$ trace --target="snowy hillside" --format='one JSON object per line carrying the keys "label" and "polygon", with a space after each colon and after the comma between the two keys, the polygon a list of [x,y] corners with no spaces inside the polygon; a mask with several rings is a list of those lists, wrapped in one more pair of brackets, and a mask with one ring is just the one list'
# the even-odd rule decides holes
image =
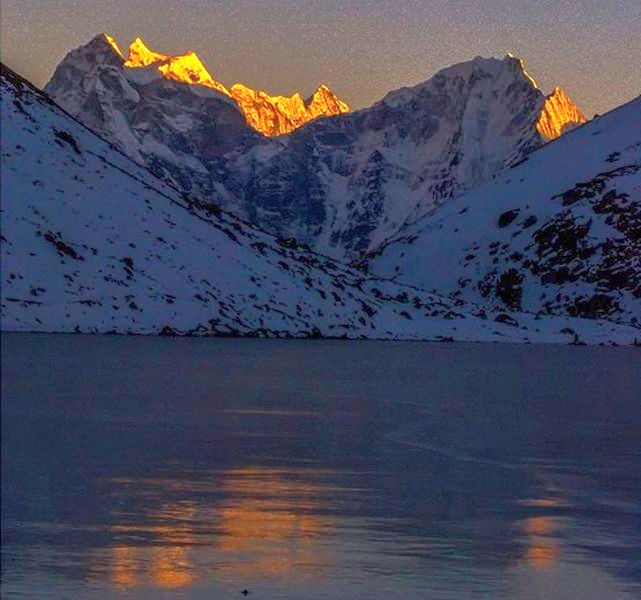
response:
{"label": "snowy hillside", "polygon": [[493,181],[454,200],[412,226],[405,228],[397,238],[367,260],[375,273],[427,289],[437,289],[454,297],[496,308],[507,308],[545,314],[564,314],[585,317],[601,317],[639,325],[641,321],[641,102],[639,98],[585,125],[530,155],[527,160],[502,174]]}
{"label": "snowy hillside", "polygon": [[[484,181],[528,155],[533,150],[586,119],[559,88],[546,98],[526,71],[522,61],[510,55],[501,60],[479,58],[443,70],[423,84],[393,92],[368,109],[314,121],[286,136],[267,138],[251,129],[228,95],[233,95],[250,123],[281,127],[264,97],[240,85],[229,91],[200,69],[193,54],[160,61],[152,51],[134,49],[134,58],[126,61],[110,37],[102,35],[70,53],[59,66],[45,89],[57,103],[92,129],[113,142],[135,160],[180,188],[216,202],[252,223],[275,234],[296,239],[336,258],[354,259],[379,246],[408,222],[413,222],[449,198]],[[300,98],[272,98],[274,106],[287,107],[296,122],[305,123],[304,111],[344,112],[341,103],[322,86],[305,108]]]}
{"label": "snowy hillside", "polygon": [[214,208],[187,197],[159,181],[60,110],[49,99],[6,68],[2,69],[2,326],[3,330],[157,333],[187,333],[208,335],[321,336],[415,339],[631,343],[640,335],[635,328],[570,319],[540,319],[504,311],[494,313],[364,275],[297,246],[292,240],[278,240]]}

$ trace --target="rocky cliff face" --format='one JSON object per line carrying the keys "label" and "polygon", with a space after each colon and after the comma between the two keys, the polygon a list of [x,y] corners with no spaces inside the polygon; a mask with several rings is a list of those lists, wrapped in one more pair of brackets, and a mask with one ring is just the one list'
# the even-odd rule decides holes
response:
{"label": "rocky cliff face", "polygon": [[[509,55],[502,60],[480,58],[444,69],[425,83],[393,92],[368,109],[322,119],[314,118],[329,111],[342,112],[347,108],[324,85],[306,102],[298,95],[281,99],[237,85],[228,90],[212,88],[204,74],[189,61],[191,71],[171,66],[178,61],[150,53],[135,42],[129,60],[139,65],[131,68],[106,36],[100,36],[86,46],[68,54],[45,89],[61,106],[157,174],[185,191],[221,205],[277,235],[296,238],[322,252],[343,259],[355,259],[383,243],[405,225],[415,221],[449,199],[489,179],[566,130],[584,121],[582,115],[560,89],[547,98],[524,69],[523,62]],[[256,134],[256,129],[275,135],[292,126],[290,135],[267,137]]]}

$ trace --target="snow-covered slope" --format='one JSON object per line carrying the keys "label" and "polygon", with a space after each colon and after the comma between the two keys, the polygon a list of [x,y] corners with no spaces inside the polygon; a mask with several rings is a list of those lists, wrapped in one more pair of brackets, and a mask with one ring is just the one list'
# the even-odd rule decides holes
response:
{"label": "snow-covered slope", "polygon": [[505,172],[493,181],[459,197],[401,232],[398,237],[368,260],[373,271],[384,276],[494,308],[504,307],[544,314],[566,314],[587,317],[601,317],[641,325],[641,102],[639,98],[577,129],[530,155],[526,161]]}
{"label": "snow-covered slope", "polygon": [[[393,92],[369,109],[313,121],[286,136],[267,138],[257,135],[225,101],[234,95],[254,126],[279,128],[279,118],[260,94],[241,86],[216,91],[200,71],[192,78],[198,86],[158,77],[159,54],[134,51],[136,67],[129,67],[110,37],[99,36],[91,42],[67,55],[45,90],[65,109],[163,178],[206,199],[218,202],[242,217],[278,235],[294,238],[336,258],[356,258],[387,240],[405,224],[414,221],[449,198],[488,179],[585,118],[561,89],[546,97],[525,70],[522,61],[509,55],[502,60],[480,58],[445,69],[423,84]],[[343,112],[339,101],[323,86],[306,105],[297,97],[271,99],[304,123],[304,113],[328,110]]]}
{"label": "snow-covered slope", "polygon": [[506,312],[495,313],[364,275],[298,246],[293,240],[279,240],[211,206],[189,197],[164,184],[85,128],[18,76],[2,68],[2,234],[1,238],[2,322],[3,330],[219,334],[279,336],[334,336],[408,339],[437,339],[570,342],[574,341],[631,343],[639,333],[635,328],[570,319],[542,319]]}

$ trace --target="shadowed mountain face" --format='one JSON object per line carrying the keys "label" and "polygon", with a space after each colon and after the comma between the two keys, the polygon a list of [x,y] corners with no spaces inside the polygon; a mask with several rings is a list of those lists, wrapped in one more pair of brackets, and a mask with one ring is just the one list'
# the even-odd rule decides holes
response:
{"label": "shadowed mountain face", "polygon": [[584,117],[559,88],[547,98],[524,69],[522,61],[508,55],[503,60],[479,58],[445,69],[423,84],[393,92],[368,109],[315,120],[285,136],[269,138],[258,134],[249,124],[268,133],[281,132],[281,109],[291,116],[292,129],[315,117],[348,110],[324,85],[306,103],[298,96],[279,98],[238,85],[228,90],[209,75],[194,54],[170,58],[151,52],[136,41],[127,62],[111,38],[100,35],[85,46],[71,52],[59,66],[45,90],[60,106],[158,175],[185,191],[223,206],[276,235],[294,238],[339,259],[355,259],[379,246],[407,223],[414,221],[453,196],[488,179],[563,132],[584,121]]}
{"label": "shadowed mountain face", "polygon": [[[632,343],[639,331],[632,328],[565,318],[536,321],[530,316],[479,310],[473,306],[368,276],[300,246],[295,241],[276,238],[207,203],[199,202],[162,182],[65,113],[48,98],[10,70],[3,68],[1,80],[2,104],[2,326],[4,330],[37,331],[148,333],[290,337],[328,336],[358,338],[572,342],[578,338],[590,343],[609,342]],[[166,81],[167,91],[179,83]]]}
{"label": "shadowed mountain face", "polygon": [[435,213],[404,229],[392,242],[368,259],[372,270],[381,275],[494,308],[504,307],[543,314],[562,314],[594,318],[607,318],[637,325],[641,322],[641,97],[572,132],[530,156],[525,162],[505,172],[493,181],[457,198]]}

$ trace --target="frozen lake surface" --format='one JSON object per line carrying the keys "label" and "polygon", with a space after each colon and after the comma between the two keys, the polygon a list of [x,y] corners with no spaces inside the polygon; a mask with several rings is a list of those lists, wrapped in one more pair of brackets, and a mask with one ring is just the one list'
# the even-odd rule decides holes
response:
{"label": "frozen lake surface", "polygon": [[277,341],[2,334],[2,598],[141,598],[234,599],[248,588],[250,599],[481,599],[610,600],[641,597],[641,350],[633,348],[611,348],[409,343]]}

